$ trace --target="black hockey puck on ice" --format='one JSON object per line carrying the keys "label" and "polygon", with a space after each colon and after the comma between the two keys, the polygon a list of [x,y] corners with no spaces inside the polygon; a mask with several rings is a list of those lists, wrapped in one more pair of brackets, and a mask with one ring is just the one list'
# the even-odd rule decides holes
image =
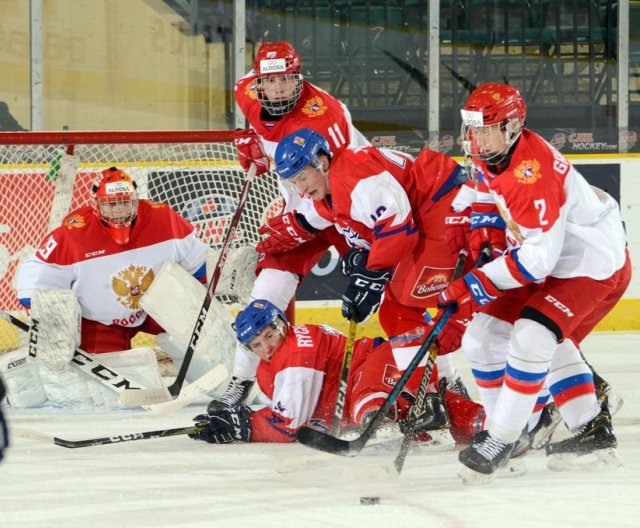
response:
{"label": "black hockey puck on ice", "polygon": [[363,505],[375,505],[380,503],[380,497],[375,496],[377,497],[360,497],[360,504]]}

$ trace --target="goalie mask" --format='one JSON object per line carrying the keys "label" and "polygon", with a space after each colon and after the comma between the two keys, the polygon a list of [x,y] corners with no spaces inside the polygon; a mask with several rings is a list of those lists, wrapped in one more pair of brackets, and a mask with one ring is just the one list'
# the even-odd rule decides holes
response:
{"label": "goalie mask", "polygon": [[249,351],[255,354],[263,360],[268,361],[282,343],[289,324],[283,312],[268,300],[255,300],[239,313],[233,325],[238,341]]}
{"label": "goalie mask", "polygon": [[282,116],[288,114],[294,107],[300,98],[303,86],[303,77],[301,73],[301,61],[300,57],[293,47],[286,40],[272,43],[268,42],[263,43],[256,55],[254,62],[254,69],[256,76],[254,87],[257,98],[263,108],[272,116]]}
{"label": "goalie mask", "polygon": [[523,130],[526,117],[526,105],[523,98],[517,89],[509,85],[503,84],[486,83],[481,85],[470,95],[461,111],[462,119],[462,126],[461,133],[465,154],[483,161],[491,165],[496,165],[502,162],[506,157]]}
{"label": "goalie mask", "polygon": [[136,217],[138,209],[138,195],[135,182],[127,173],[115,167],[111,167],[101,172],[101,177],[95,181],[92,188],[93,204],[94,211],[101,223],[106,226],[111,236],[116,243],[123,245],[128,243],[132,224]]}

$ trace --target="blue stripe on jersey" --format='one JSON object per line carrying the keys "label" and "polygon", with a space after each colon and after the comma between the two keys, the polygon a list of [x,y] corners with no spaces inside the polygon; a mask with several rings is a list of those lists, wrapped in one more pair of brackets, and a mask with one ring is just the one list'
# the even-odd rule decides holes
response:
{"label": "blue stripe on jersey", "polygon": [[417,226],[411,227],[413,223],[410,219],[408,221],[394,229],[392,229],[385,231],[386,224],[384,223],[375,225],[373,230],[375,239],[379,239],[395,235],[404,231],[406,231],[407,236],[410,236],[418,232]]}
{"label": "blue stripe on jersey", "polygon": [[31,298],[22,298],[18,299],[20,304],[25,307],[28,308],[32,307],[31,306]]}
{"label": "blue stripe on jersey", "polygon": [[521,263],[518,255],[520,248],[515,248],[517,249],[512,250],[508,253],[515,262],[518,269],[524,278],[532,282],[538,280],[538,278],[529,273],[526,269]]}
{"label": "blue stripe on jersey", "polygon": [[433,195],[432,200],[433,202],[437,202],[440,198],[455,188],[463,184],[467,179],[466,173],[462,166],[457,166],[451,173],[447,179],[442,185],[438,191]]}
{"label": "blue stripe on jersey", "polygon": [[551,394],[554,395],[561,393],[561,392],[576,386],[587,383],[593,383],[593,377],[591,373],[583,373],[581,374],[576,374],[560,380],[549,387]]}

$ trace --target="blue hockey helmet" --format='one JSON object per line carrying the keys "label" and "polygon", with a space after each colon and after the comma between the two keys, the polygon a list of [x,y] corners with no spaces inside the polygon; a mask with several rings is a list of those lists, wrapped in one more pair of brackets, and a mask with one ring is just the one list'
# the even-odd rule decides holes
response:
{"label": "blue hockey helmet", "polygon": [[324,153],[331,157],[331,151],[328,141],[322,135],[311,129],[305,128],[287,136],[280,141],[276,149],[275,156],[275,169],[280,177],[286,181],[293,177],[307,166],[311,165],[317,169],[322,168],[322,163],[319,157],[319,153]]}
{"label": "blue hockey helmet", "polygon": [[259,299],[252,302],[243,310],[237,316],[233,326],[238,340],[243,345],[248,345],[248,343],[265,329],[270,326],[277,327],[279,318],[286,324],[288,324],[286,317],[280,309],[270,302],[266,300]]}

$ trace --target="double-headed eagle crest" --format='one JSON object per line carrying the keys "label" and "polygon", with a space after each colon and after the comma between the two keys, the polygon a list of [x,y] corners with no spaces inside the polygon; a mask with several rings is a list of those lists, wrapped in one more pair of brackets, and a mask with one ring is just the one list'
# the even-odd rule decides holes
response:
{"label": "double-headed eagle crest", "polygon": [[121,303],[125,308],[132,310],[140,310],[140,300],[142,296],[149,288],[155,277],[153,269],[142,266],[136,266],[131,263],[128,267],[112,277],[112,289],[117,297],[117,301]]}

